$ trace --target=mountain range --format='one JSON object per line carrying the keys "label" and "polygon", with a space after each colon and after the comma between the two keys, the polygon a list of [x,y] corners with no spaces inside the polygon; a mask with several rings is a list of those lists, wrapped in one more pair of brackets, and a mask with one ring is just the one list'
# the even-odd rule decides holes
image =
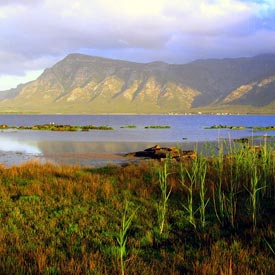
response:
{"label": "mountain range", "polygon": [[24,84],[20,84],[16,88],[0,92],[0,112],[49,113],[142,113],[150,114],[165,113],[229,112],[238,113],[275,113],[275,54],[264,54],[249,58],[219,59],[211,59],[199,60],[186,64],[169,64],[162,62],[140,63],[110,59],[79,54],[70,54],[50,68],[45,69],[43,73],[35,80]]}

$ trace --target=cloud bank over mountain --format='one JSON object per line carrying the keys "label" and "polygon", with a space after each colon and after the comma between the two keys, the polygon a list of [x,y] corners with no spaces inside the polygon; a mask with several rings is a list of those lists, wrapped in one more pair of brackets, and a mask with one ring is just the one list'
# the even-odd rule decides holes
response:
{"label": "cloud bank over mountain", "polygon": [[271,0],[264,1],[228,0],[200,0],[196,1],[182,0],[134,0],[130,1],[122,0],[40,0],[13,0],[9,1],[0,1],[0,90],[6,89],[10,84],[7,79],[12,76],[21,76],[21,80],[30,78],[30,72],[40,71],[44,68],[52,66],[55,62],[69,53],[74,52],[139,62],[149,62],[155,60],[160,60],[170,63],[184,63],[201,58],[215,58],[253,56],[261,53],[274,51],[275,41],[275,2]]}

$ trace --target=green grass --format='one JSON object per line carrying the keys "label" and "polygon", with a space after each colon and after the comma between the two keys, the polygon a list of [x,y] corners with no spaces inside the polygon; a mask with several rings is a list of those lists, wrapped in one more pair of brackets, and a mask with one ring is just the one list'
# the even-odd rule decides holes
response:
{"label": "green grass", "polygon": [[[229,142],[220,142],[217,154],[206,158],[200,155],[194,160],[186,160],[180,163],[149,161],[123,166],[108,166],[96,168],[32,162],[10,167],[0,166],[0,274],[98,274],[102,275],[133,274],[196,274],[229,274],[240,275],[273,274],[275,269],[274,253],[275,249],[275,171],[273,144],[264,142],[261,147],[255,148]],[[225,157],[224,152],[229,152]]]}
{"label": "green grass", "polygon": [[205,129],[224,129],[239,130],[243,130],[247,128],[248,127],[242,126],[236,126],[220,125],[213,125],[209,127],[205,127]]}
{"label": "green grass", "polygon": [[252,126],[254,127],[249,127],[251,128],[255,131],[275,131],[275,126],[268,126],[264,127],[256,126]]}
{"label": "green grass", "polygon": [[275,126],[264,126],[266,127],[258,126],[249,127],[243,126],[232,126],[224,125],[218,124],[220,125],[214,125],[207,127],[203,128],[206,129],[227,129],[236,130],[253,129],[255,131],[275,131]]}
{"label": "green grass", "polygon": [[34,130],[53,131],[78,131],[101,130],[114,130],[112,127],[108,126],[100,126],[88,125],[82,126],[72,125],[68,125],[49,123],[51,124],[45,124],[29,126],[25,126],[23,125],[18,127],[6,125],[5,124],[1,125],[0,124],[0,129],[9,129],[28,130]]}

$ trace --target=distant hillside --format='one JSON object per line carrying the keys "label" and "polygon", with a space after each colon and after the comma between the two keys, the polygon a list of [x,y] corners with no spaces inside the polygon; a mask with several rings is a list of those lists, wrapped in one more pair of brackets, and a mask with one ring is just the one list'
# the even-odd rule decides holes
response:
{"label": "distant hillside", "polygon": [[95,57],[79,54],[70,54],[51,68],[47,69],[34,81],[20,85],[16,89],[0,92],[0,111],[5,112],[71,113],[164,113],[171,112],[182,113],[202,110],[208,112],[212,111],[263,112],[274,112],[275,100],[275,55],[271,54],[261,55],[251,58],[224,59],[218,60],[212,59],[196,61],[188,64],[178,65],[167,64],[162,62],[139,63]]}

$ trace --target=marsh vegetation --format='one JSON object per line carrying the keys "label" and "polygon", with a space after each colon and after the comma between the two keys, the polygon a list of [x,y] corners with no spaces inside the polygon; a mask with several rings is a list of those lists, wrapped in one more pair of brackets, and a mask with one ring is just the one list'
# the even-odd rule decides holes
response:
{"label": "marsh vegetation", "polygon": [[153,125],[149,126],[145,126],[145,129],[170,129],[171,127],[167,125]]}
{"label": "marsh vegetation", "polygon": [[102,130],[114,130],[112,127],[108,126],[100,126],[88,125],[80,126],[76,125],[60,124],[50,123],[48,124],[42,124],[30,126],[25,126],[23,125],[18,127],[14,126],[10,126],[5,124],[0,125],[0,129],[9,129],[28,130],[35,130],[54,131],[77,131]]}
{"label": "marsh vegetation", "polygon": [[242,126],[234,126],[218,124],[219,125],[214,125],[205,127],[204,129],[224,129],[237,130],[252,129],[254,131],[275,131],[275,126]]}
{"label": "marsh vegetation", "polygon": [[[275,266],[275,218],[273,214],[275,209],[275,166],[273,148],[266,143],[259,147],[235,147],[231,144],[221,143],[217,154],[208,158],[198,155],[196,159],[172,163],[168,158],[164,163],[149,160],[137,165],[133,164],[122,166],[107,166],[99,168],[46,164],[32,162],[10,167],[0,166],[0,274],[124,274],[232,274],[239,275],[274,274]],[[224,151],[230,152],[225,156]]]}

